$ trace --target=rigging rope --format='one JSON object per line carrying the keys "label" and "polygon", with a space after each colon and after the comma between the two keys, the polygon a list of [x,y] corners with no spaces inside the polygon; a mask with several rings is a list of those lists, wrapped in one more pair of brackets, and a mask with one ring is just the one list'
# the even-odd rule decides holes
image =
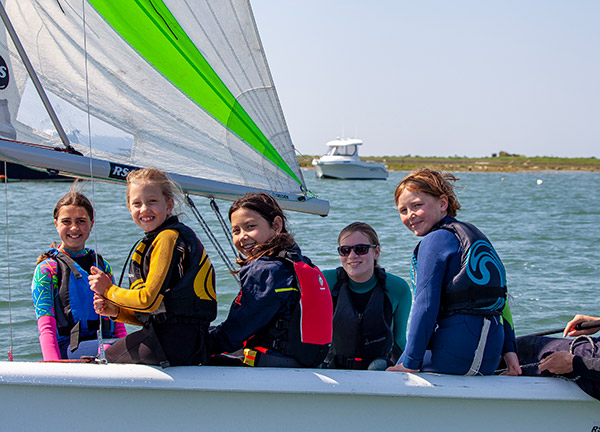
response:
{"label": "rigging rope", "polygon": [[[185,201],[188,206],[196,218],[196,219],[215,248],[228,269],[229,269],[230,273],[241,288],[241,283],[235,267],[227,255],[216,237],[188,194],[186,192],[185,197]],[[229,231],[227,231],[225,222],[219,212],[218,219],[222,220],[221,224],[224,228],[225,234],[233,248],[233,244],[229,236]],[[212,207],[212,203],[211,206],[215,211],[215,207],[218,212],[218,206]]]}
{"label": "rigging rope", "polygon": [[[88,63],[87,41],[86,12],[85,0],[82,0],[82,15],[84,63],[85,78],[87,122],[88,132],[89,162],[92,206],[95,210],[96,205],[95,200],[95,185],[93,171],[92,138],[91,137],[91,120],[90,109],[89,86]],[[102,317],[99,313],[98,318],[98,328],[97,332],[98,348],[98,354],[99,362],[103,364],[107,363],[105,355],[102,331]],[[94,250],[96,251],[95,256],[95,266],[99,268],[98,261],[98,255],[97,230],[94,230]]]}
{"label": "rigging rope", "polygon": [[11,289],[11,285],[10,264],[9,241],[9,232],[8,197],[8,180],[7,163],[8,162],[4,161],[4,172],[5,194],[5,206],[6,240],[7,273],[6,277],[8,286],[8,298],[9,320],[9,346],[8,357],[9,361],[13,361],[13,331],[12,312]]}

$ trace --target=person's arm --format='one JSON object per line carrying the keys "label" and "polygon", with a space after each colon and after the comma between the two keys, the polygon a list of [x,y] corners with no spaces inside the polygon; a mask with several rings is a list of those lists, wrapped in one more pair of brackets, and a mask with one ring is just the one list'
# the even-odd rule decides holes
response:
{"label": "person's arm", "polygon": [[511,310],[507,299],[501,315],[504,334],[504,342],[502,352],[503,358],[508,369],[502,374],[512,376],[517,376],[522,374],[522,370],[520,364],[517,353],[517,346]]}
{"label": "person's arm", "polygon": [[[594,358],[588,357],[574,356],[573,363],[573,369],[576,374],[583,378],[586,378],[600,383],[600,358],[596,357]],[[593,319],[596,320],[597,318]]]}
{"label": "person's arm", "polygon": [[576,330],[575,327],[578,324],[585,322],[595,321],[600,319],[599,317],[595,317],[584,315],[577,314],[572,320],[568,322],[563,333],[564,338],[568,336],[574,337],[582,335],[587,335],[596,333],[600,328],[595,328],[580,330]]}
{"label": "person's arm", "polygon": [[415,291],[415,297],[411,313],[410,325],[407,339],[406,348],[400,359],[398,364],[411,371],[419,370],[426,350],[435,327],[440,306],[442,287],[448,264],[451,257],[460,254],[460,243],[452,233],[446,230],[438,230],[426,235],[419,246],[417,270],[417,285]]}
{"label": "person's arm", "polygon": [[391,304],[395,307],[393,314],[393,331],[395,344],[403,351],[405,350],[407,338],[407,325],[412,303],[412,294],[408,283],[403,279],[394,275],[387,273],[386,284],[387,294]]}
{"label": "person's arm", "polygon": [[43,360],[47,361],[54,360],[60,360],[61,358],[57,335],[57,327],[54,313],[53,290],[53,279],[57,272],[57,265],[55,261],[51,260],[44,260],[36,267],[32,281],[32,296],[36,315],[39,334],[39,339]]}
{"label": "person's arm", "polygon": [[211,330],[209,337],[209,354],[220,354],[226,352],[233,352],[241,348],[244,342],[267,325],[291,295],[298,291],[292,270],[285,267],[284,262],[260,259],[245,265],[240,272],[240,278],[242,287],[237,297],[233,302],[228,315],[225,321]]}
{"label": "person's arm", "polygon": [[160,291],[170,275],[175,244],[179,234],[174,230],[165,230],[158,234],[152,245],[153,249],[150,261],[149,270],[146,280],[139,280],[134,283],[131,289],[123,288],[113,285],[107,274],[93,270],[94,274],[90,276],[90,286],[92,290],[101,295],[121,309],[117,320],[121,321],[122,309],[128,309],[132,311],[151,312],[157,309],[161,304],[163,297]]}

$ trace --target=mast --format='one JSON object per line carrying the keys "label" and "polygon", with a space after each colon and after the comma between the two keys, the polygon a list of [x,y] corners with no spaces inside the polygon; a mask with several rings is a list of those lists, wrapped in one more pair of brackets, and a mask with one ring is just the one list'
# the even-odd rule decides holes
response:
{"label": "mast", "polygon": [[25,51],[11,22],[1,1],[0,2],[0,15],[5,26],[14,44],[33,83],[60,138],[64,146],[69,150],[74,151],[73,147],[70,144],[66,134],[51,104],[33,67]]}

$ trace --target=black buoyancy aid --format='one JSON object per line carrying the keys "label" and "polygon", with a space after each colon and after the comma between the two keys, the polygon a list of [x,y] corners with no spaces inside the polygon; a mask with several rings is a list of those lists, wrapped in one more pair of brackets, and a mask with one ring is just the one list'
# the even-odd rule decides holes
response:
{"label": "black buoyancy aid", "polygon": [[[451,219],[445,219],[431,230],[444,229],[453,233],[459,241],[462,249],[461,264],[459,271],[443,288],[441,303],[441,315],[445,316],[457,313],[461,313],[481,315],[501,315],[507,297],[506,274],[503,264],[488,238],[472,224]],[[418,249],[418,244],[412,260],[415,265]]]}
{"label": "black buoyancy aid", "polygon": [[147,279],[153,249],[152,244],[157,235],[161,232],[168,229],[176,230],[179,234],[173,252],[170,267],[160,292],[164,297],[162,303],[157,309],[150,313],[136,312],[136,316],[141,323],[146,325],[150,322],[151,318],[155,321],[161,321],[175,317],[186,319],[191,322],[208,323],[216,318],[217,310],[214,269],[211,264],[207,265],[208,255],[193,230],[178,221],[177,217],[171,216],[159,228],[146,234],[144,238],[138,243],[131,259],[129,273],[130,285],[133,286],[136,281]]}
{"label": "black buoyancy aid", "polygon": [[386,274],[384,269],[375,267],[376,285],[370,292],[370,297],[364,311],[360,314],[353,304],[349,286],[349,278],[343,267],[338,267],[337,272],[337,281],[332,291],[335,306],[333,320],[334,331],[331,352],[336,367],[350,369],[367,369],[370,363],[377,358],[391,359],[391,355],[394,343],[392,327],[393,323],[393,316],[391,303],[386,294]]}
{"label": "black buoyancy aid", "polygon": [[[299,294],[289,296],[287,305],[284,305],[267,326],[248,341],[246,346],[256,348],[260,351],[266,353],[270,350],[292,357],[305,367],[315,367],[322,363],[326,356],[332,341],[332,322],[333,308],[330,291],[325,278],[317,266],[312,263],[309,258],[300,255],[293,250],[288,250],[279,258],[293,266],[297,287],[301,290]],[[254,364],[260,367],[260,359]]]}
{"label": "black buoyancy aid", "polygon": [[[59,286],[58,293],[54,298],[54,312],[59,336],[70,336],[70,348],[72,352],[76,350],[80,341],[96,339],[99,323],[98,316],[95,312],[93,306],[93,293],[89,287],[88,278],[91,266],[97,264],[102,271],[106,270],[103,258],[94,252],[89,253],[80,257],[73,258],[57,249],[49,249],[43,254],[57,262]],[[113,337],[115,326],[113,321],[105,317],[102,321],[103,337],[109,338]]]}

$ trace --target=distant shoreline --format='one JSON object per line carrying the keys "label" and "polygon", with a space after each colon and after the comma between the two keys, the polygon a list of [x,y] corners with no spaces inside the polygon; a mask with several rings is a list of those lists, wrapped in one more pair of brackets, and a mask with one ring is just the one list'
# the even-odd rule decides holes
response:
{"label": "distant shoreline", "polygon": [[[436,157],[402,156],[362,157],[360,160],[385,164],[389,171],[409,171],[420,168],[429,168],[444,171],[454,171],[463,172],[467,171],[480,172],[508,172],[531,171],[600,171],[600,159],[594,157],[586,158],[532,157],[517,155],[502,155],[495,157],[470,158],[466,157]],[[298,162],[302,168],[312,168],[311,162],[314,156],[298,156]]]}

